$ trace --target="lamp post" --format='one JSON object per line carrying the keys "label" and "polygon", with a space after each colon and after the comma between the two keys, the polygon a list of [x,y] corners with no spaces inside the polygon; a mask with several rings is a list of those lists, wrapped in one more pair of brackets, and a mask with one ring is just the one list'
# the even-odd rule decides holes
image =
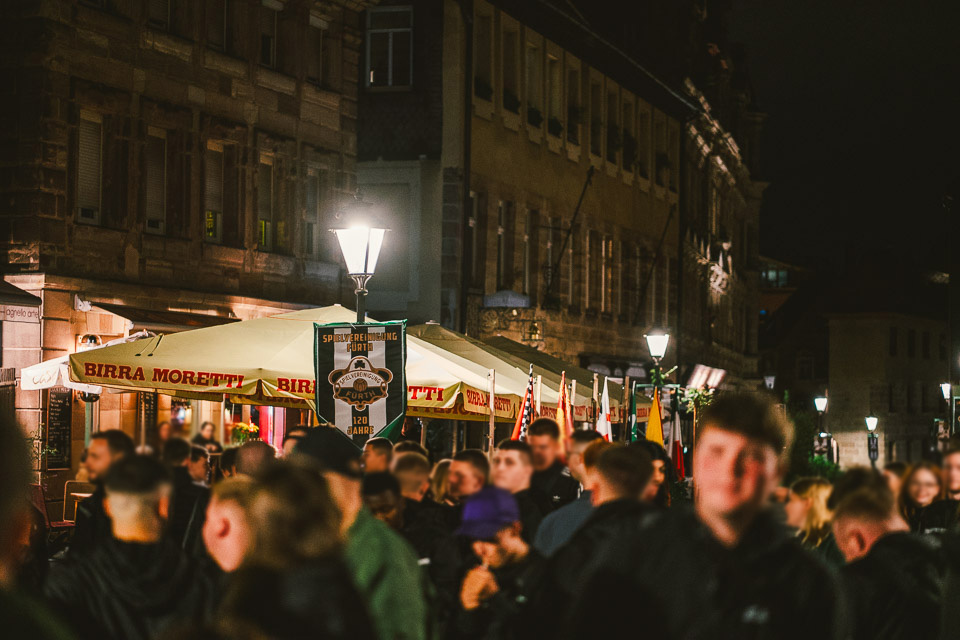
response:
{"label": "lamp post", "polygon": [[[387,230],[383,228],[371,227],[369,221],[362,221],[356,224],[352,224],[345,228],[331,229],[336,235],[339,245],[345,261],[348,273],[355,283],[355,291],[357,298],[357,324],[365,323],[365,299],[368,292],[367,284],[374,274],[385,234]],[[364,205],[359,192],[355,195],[357,205]]]}
{"label": "lamp post", "polygon": [[665,355],[670,338],[669,334],[661,332],[657,332],[650,334],[646,334],[644,337],[647,343],[648,349],[652,359],[654,360],[655,368],[655,378],[654,383],[658,388],[663,383],[660,379],[660,362]]}
{"label": "lamp post", "polygon": [[832,438],[832,434],[823,430],[823,415],[827,407],[828,399],[824,396],[819,396],[814,399],[815,407],[818,413],[818,427],[819,437],[825,441],[827,452],[827,460],[830,462],[835,462],[834,457]]}
{"label": "lamp post", "polygon": [[948,406],[948,414],[951,420],[950,426],[947,432],[950,436],[954,435],[956,423],[955,404],[952,392],[952,384],[949,382],[945,382],[940,385],[943,397]]}
{"label": "lamp post", "polygon": [[865,418],[865,421],[868,432],[868,455],[873,469],[876,469],[876,463],[879,457],[878,436],[876,430],[878,423],[878,418],[871,414]]}

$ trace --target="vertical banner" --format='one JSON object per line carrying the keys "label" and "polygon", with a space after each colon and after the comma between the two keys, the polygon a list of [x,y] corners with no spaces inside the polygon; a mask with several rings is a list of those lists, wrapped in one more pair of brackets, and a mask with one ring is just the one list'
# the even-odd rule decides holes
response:
{"label": "vertical banner", "polygon": [[406,360],[405,321],[383,323],[315,325],[316,413],[319,419],[333,424],[361,445],[371,437],[391,427],[402,424],[406,409],[406,397],[405,364]]}

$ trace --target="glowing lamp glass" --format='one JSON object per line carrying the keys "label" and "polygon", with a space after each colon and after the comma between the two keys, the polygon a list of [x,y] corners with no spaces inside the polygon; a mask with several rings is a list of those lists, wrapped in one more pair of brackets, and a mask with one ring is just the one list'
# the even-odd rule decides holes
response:
{"label": "glowing lamp glass", "polygon": [[646,340],[651,357],[657,360],[662,359],[666,352],[670,337],[669,334],[656,334],[654,335],[645,335]]}

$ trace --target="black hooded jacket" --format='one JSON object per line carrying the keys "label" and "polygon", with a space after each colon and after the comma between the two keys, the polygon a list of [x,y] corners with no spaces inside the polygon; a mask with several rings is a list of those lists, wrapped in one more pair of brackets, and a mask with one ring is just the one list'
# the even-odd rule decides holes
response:
{"label": "black hooded jacket", "polygon": [[92,553],[52,567],[43,592],[55,610],[72,623],[80,638],[131,640],[148,639],[177,626],[201,621],[212,608],[212,581],[169,538],[158,544],[144,544],[121,542],[111,537]]}
{"label": "black hooded jacket", "polygon": [[880,538],[865,556],[843,567],[841,574],[848,599],[853,640],[911,640],[915,638],[938,638],[940,623],[940,609],[946,569],[938,540],[928,537],[923,538],[907,533],[893,533]]}
{"label": "black hooded jacket", "polygon": [[531,487],[543,494],[548,499],[551,509],[554,510],[576,500],[580,492],[580,483],[571,476],[567,468],[558,460],[552,465],[543,471],[535,471],[531,479]]}
{"label": "black hooded jacket", "polygon": [[563,638],[600,637],[614,639],[636,637],[636,621],[643,620],[644,637],[692,640],[797,640],[843,638],[846,628],[841,591],[835,574],[801,548],[768,513],[759,514],[736,546],[730,549],[717,541],[691,510],[677,508],[644,518],[636,530],[623,530],[603,544],[597,568],[582,579],[578,596],[562,628]]}

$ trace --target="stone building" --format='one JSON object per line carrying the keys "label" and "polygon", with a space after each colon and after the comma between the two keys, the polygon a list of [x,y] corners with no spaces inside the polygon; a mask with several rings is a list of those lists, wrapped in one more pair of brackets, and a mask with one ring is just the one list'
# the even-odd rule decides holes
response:
{"label": "stone building", "polygon": [[[18,0],[0,4],[3,129],[0,133],[0,248],[6,280],[43,299],[37,321],[3,323],[3,366],[17,369],[76,351],[79,342],[105,342],[143,328],[171,331],[335,302],[353,294],[341,277],[339,252],[324,233],[355,186],[358,64],[362,39],[360,17],[367,4],[361,0]],[[105,394],[98,403],[82,403],[74,397],[71,466],[76,467],[86,427],[120,427],[133,434],[143,422],[141,407],[150,401],[135,394]],[[194,425],[204,418],[222,424],[221,405],[161,398],[150,420],[192,414]],[[47,392],[17,390],[18,421],[34,435],[47,418]]]}
{"label": "stone building", "polygon": [[665,363],[679,363],[684,377],[698,364],[726,370],[733,386],[756,373],[757,207],[762,186],[752,182],[743,155],[694,84],[665,82],[584,21],[571,3],[547,0],[525,3],[422,0],[401,3],[387,0],[366,12],[366,54],[360,98],[359,183],[393,214],[392,236],[404,254],[387,276],[395,286],[381,293],[371,284],[371,307],[382,315],[439,321],[477,336],[505,335],[604,374],[644,378],[649,361],[643,335],[656,327],[675,335]]}

